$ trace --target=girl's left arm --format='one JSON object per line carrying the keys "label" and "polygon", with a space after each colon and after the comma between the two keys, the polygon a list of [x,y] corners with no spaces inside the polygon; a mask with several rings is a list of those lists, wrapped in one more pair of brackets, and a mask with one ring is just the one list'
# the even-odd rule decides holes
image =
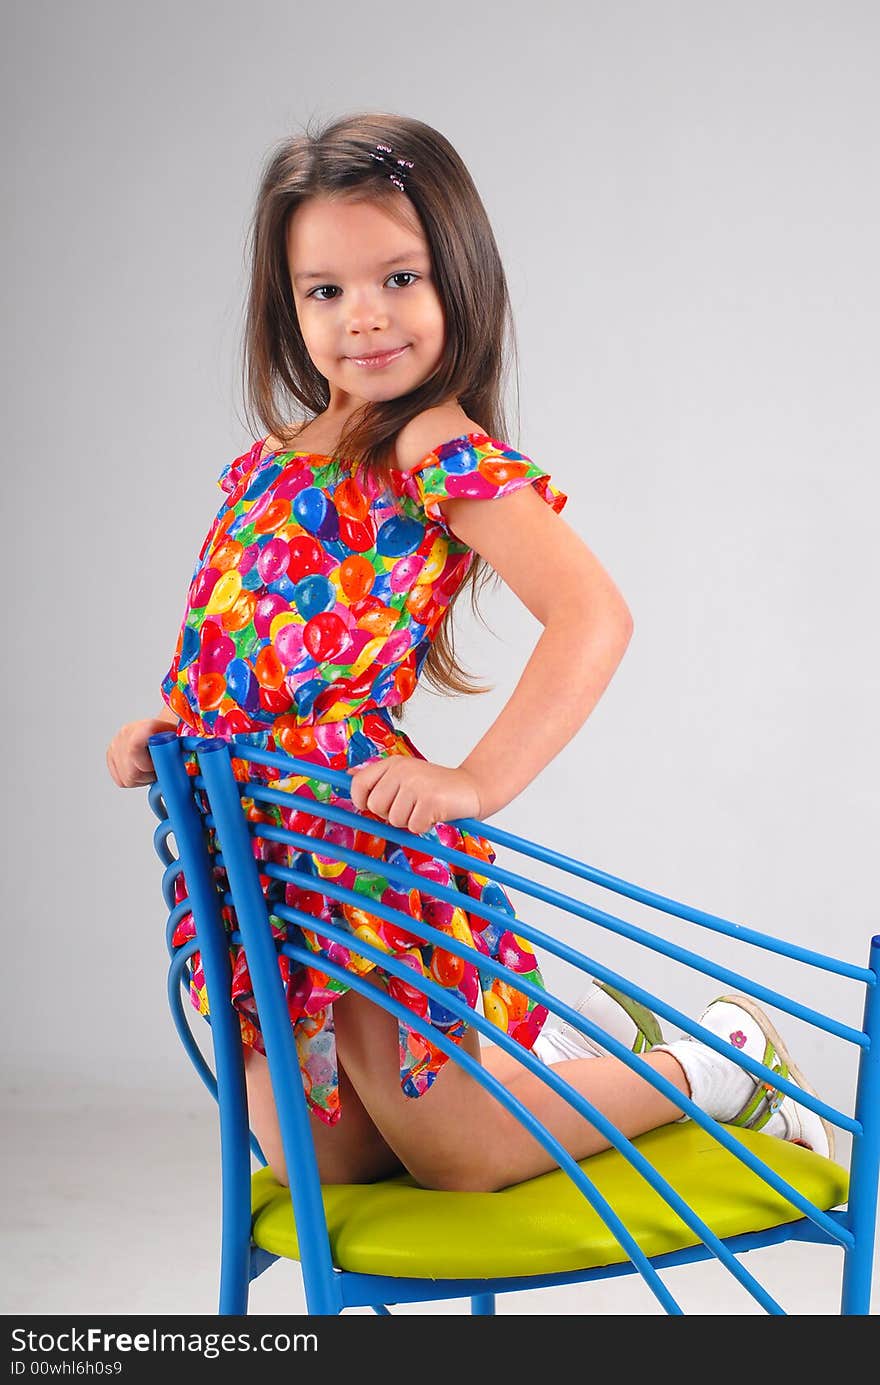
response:
{"label": "girl's left arm", "polygon": [[454,532],[486,559],[544,628],[517,685],[498,717],[460,766],[477,781],[482,817],[489,817],[512,801],[570,741],[596,706],[626,651],[633,629],[632,616],[621,593],[593,553],[561,516],[553,512],[530,486],[486,503],[464,499],[444,502],[443,509]]}

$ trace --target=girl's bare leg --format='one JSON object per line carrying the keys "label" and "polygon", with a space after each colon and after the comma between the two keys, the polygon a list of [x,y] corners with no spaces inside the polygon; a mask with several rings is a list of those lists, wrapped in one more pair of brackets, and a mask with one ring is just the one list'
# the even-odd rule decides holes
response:
{"label": "girl's bare leg", "polygon": [[[334,1126],[325,1125],[317,1116],[309,1114],[321,1183],[372,1183],[405,1171],[401,1162],[378,1131],[344,1069],[340,1064],[340,1094],[341,1114]],[[279,1118],[266,1059],[257,1049],[244,1043],[244,1073],[248,1089],[248,1111],[251,1127],[277,1180],[287,1186],[287,1167],[281,1142]],[[484,1067],[503,1081],[506,1075],[515,1078],[522,1070],[516,1060],[496,1046],[484,1050]]]}
{"label": "girl's bare leg", "polygon": [[506,1052],[497,1045],[484,1042],[480,1051],[481,1065],[489,1072],[505,1085],[515,1081],[524,1071],[523,1066],[516,1058]]}
{"label": "girl's bare leg", "polygon": [[[339,1067],[341,1114],[336,1126],[328,1126],[310,1112],[311,1126],[322,1183],[349,1183],[372,1182],[404,1171],[404,1166],[385,1141],[363,1105],[344,1068]],[[285,1186],[288,1182],[277,1111],[266,1057],[247,1044],[243,1048],[251,1127],[277,1180]],[[519,1077],[523,1069],[515,1059],[493,1044],[482,1049],[482,1066],[506,1083]]]}
{"label": "girl's bare leg", "polygon": [[[340,1062],[339,1071],[341,1114],[336,1124],[330,1127],[310,1112],[310,1121],[321,1183],[370,1183],[406,1170],[387,1144],[365,1109]],[[276,1106],[270,1080],[267,1058],[249,1045],[243,1045],[250,1125],[277,1180],[287,1186],[288,1180]]]}
{"label": "girl's bare leg", "polygon": [[[335,1126],[328,1126],[310,1112],[311,1129],[322,1183],[351,1183],[372,1182],[405,1171],[404,1166],[385,1141],[363,1105],[341,1063],[339,1069],[341,1116]],[[288,1181],[276,1105],[270,1079],[267,1058],[249,1045],[243,1046],[250,1124],[277,1180],[286,1186]],[[496,1046],[483,1049],[483,1065],[501,1080],[517,1077],[523,1071],[515,1059]]]}
{"label": "girl's bare leg", "polygon": [[[351,991],[334,1003],[338,1053],[365,1109],[391,1149],[418,1182],[429,1188],[492,1192],[558,1167],[550,1154],[481,1085],[452,1060],[445,1063],[431,1088],[419,1098],[407,1098],[400,1089],[397,1020],[365,997]],[[625,1136],[632,1137],[678,1118],[682,1111],[623,1063],[609,1056],[566,1060],[553,1068],[603,1113]],[[561,1097],[523,1067],[512,1073],[509,1055],[500,1052],[491,1061],[498,1064],[498,1077],[577,1160],[609,1147],[607,1141]],[[685,1096],[689,1090],[683,1071],[671,1053],[649,1054],[642,1060],[670,1080]],[[471,1026],[462,1040],[462,1047],[479,1063],[481,1056],[478,1032]]]}

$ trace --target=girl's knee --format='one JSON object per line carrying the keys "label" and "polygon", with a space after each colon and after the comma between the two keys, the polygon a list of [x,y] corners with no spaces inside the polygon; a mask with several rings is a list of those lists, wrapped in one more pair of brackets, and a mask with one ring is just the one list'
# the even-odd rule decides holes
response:
{"label": "girl's knee", "polygon": [[447,1192],[496,1192],[502,1185],[489,1167],[475,1165],[470,1159],[459,1163],[426,1169],[420,1177],[411,1169],[412,1176],[427,1190]]}
{"label": "girl's knee", "polygon": [[[341,1114],[336,1124],[329,1126],[313,1111],[309,1113],[310,1130],[320,1179],[323,1184],[370,1183],[400,1173],[404,1167],[373,1124],[345,1070],[340,1063],[338,1073]],[[276,1181],[283,1186],[290,1186],[277,1111],[266,1056],[246,1045],[244,1052],[250,1124]]]}

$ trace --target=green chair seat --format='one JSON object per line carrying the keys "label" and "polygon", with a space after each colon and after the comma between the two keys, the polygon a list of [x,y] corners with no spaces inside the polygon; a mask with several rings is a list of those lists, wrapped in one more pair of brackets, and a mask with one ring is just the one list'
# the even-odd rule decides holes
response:
{"label": "green chair seat", "polygon": [[[558,1169],[495,1193],[431,1191],[404,1175],[365,1185],[325,1185],[323,1195],[333,1262],[340,1270],[388,1276],[445,1279],[512,1277],[560,1273],[625,1262],[629,1257],[566,1174]],[[763,1230],[800,1219],[802,1214],[692,1121],[664,1126],[633,1140],[636,1147],[719,1238]],[[698,1238],[617,1151],[608,1149],[579,1164],[648,1256],[654,1257],[699,1243]],[[827,1210],[845,1202],[849,1189],[846,1169],[802,1147],[752,1131],[726,1126],[727,1131],[820,1209]],[[300,1258],[288,1189],[276,1181],[268,1167],[252,1175],[253,1243],[288,1260]]]}

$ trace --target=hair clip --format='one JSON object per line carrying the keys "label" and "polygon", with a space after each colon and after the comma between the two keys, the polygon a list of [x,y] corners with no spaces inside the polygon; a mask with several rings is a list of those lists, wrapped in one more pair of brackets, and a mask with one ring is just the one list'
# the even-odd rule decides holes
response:
{"label": "hair clip", "polygon": [[371,157],[389,169],[389,176],[392,182],[402,191],[407,191],[402,180],[406,178],[408,170],[414,167],[414,161],[394,156],[392,148],[385,144],[380,143],[375,146],[379,153],[371,152]]}

